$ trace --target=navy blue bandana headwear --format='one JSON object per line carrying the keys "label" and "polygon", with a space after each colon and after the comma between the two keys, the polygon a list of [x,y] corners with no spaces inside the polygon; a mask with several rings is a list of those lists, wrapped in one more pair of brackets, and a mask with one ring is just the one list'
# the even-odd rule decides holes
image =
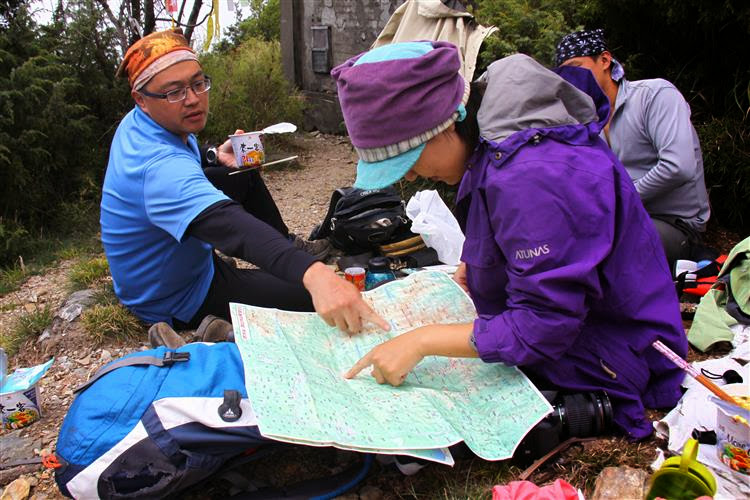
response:
{"label": "navy blue bandana headwear", "polygon": [[[593,30],[587,30],[575,32],[567,35],[558,43],[556,50],[556,66],[560,66],[564,62],[569,59],[576,57],[591,56],[597,56],[608,50],[604,37],[604,30],[600,28]],[[624,76],[624,68],[616,59],[612,58],[611,76],[614,81],[620,81]]]}
{"label": "navy blue bandana headwear", "polygon": [[570,58],[586,56],[598,56],[603,52],[608,50],[604,37],[604,31],[601,29],[579,31],[566,35],[558,44],[556,50],[556,65],[558,66]]}

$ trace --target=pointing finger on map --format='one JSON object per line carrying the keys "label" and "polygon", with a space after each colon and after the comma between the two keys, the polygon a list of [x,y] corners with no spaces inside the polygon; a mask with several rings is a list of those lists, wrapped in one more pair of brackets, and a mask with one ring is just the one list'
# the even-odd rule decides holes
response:
{"label": "pointing finger on map", "polygon": [[355,377],[360,372],[365,368],[372,365],[371,357],[372,355],[372,350],[363,357],[356,362],[345,375],[345,378],[350,379]]}
{"label": "pointing finger on map", "polygon": [[369,365],[373,365],[373,377],[378,372],[388,384],[395,386],[401,385],[404,381],[404,374],[408,373],[426,356],[433,355],[453,357],[479,357],[470,340],[473,329],[473,323],[443,325],[439,324],[423,326],[394,337],[372,349],[347,372],[345,378],[352,378]]}
{"label": "pointing finger on map", "polygon": [[373,348],[363,357],[345,374],[345,378],[353,378],[366,367],[373,365],[372,374],[378,383],[387,383],[393,386],[400,386],[405,380],[407,375],[423,358],[421,346],[422,342],[421,338],[427,330],[419,328],[393,338]]}
{"label": "pointing finger on map", "polygon": [[336,327],[347,333],[358,333],[362,328],[363,320],[373,322],[385,330],[389,330],[389,325],[366,304],[358,290],[352,284],[337,276],[329,267],[322,263],[316,262],[310,266],[303,276],[303,284],[311,296],[315,310],[328,325]]}
{"label": "pointing finger on map", "polygon": [[370,353],[358,361],[346,375],[346,378],[352,378],[358,374],[362,370],[368,366],[372,365],[373,366],[371,374],[378,384],[383,384],[387,383],[393,386],[398,386],[402,384],[406,378],[406,374],[402,374],[397,376],[390,374],[388,376],[383,373],[378,366],[374,365],[371,360],[365,359],[372,356],[372,350]]}
{"label": "pointing finger on map", "polygon": [[386,331],[390,331],[390,324],[378,314],[366,303],[362,302],[364,309],[362,312],[362,316],[365,320],[370,322],[376,325],[381,329]]}
{"label": "pointing finger on map", "polygon": [[351,309],[343,311],[342,317],[342,321],[343,325],[339,326],[339,329],[350,334],[350,335],[361,331],[362,327],[362,322],[359,311],[355,308],[351,308]]}

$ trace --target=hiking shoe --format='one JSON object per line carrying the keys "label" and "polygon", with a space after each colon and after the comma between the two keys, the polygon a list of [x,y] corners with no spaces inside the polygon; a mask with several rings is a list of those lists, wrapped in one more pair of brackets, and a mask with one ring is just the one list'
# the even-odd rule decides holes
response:
{"label": "hiking shoe", "polygon": [[304,240],[298,236],[290,233],[289,237],[294,247],[302,250],[310,254],[318,260],[323,260],[328,256],[331,251],[331,245],[326,239],[314,240]]}
{"label": "hiking shoe", "polygon": [[170,325],[164,322],[159,322],[154,324],[149,328],[148,335],[151,346],[155,348],[160,346],[164,346],[172,349],[176,349],[185,345],[186,343],[171,327]]}
{"label": "hiking shoe", "polygon": [[202,321],[194,334],[204,342],[234,342],[234,334],[233,327],[231,323],[223,319],[213,315],[207,315]]}

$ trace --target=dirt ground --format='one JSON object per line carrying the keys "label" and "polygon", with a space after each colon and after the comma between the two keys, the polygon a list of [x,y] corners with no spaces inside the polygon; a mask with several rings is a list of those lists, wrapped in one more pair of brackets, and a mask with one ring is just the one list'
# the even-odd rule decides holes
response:
{"label": "dirt ground", "polygon": [[[305,238],[326,213],[331,193],[335,188],[352,185],[357,158],[346,137],[313,134],[295,134],[291,142],[268,148],[269,160],[294,154],[299,155],[296,165],[272,169],[265,173],[265,179],[291,231]],[[15,431],[15,436],[30,442],[36,455],[54,449],[57,434],[64,416],[72,401],[74,388],[84,381],[102,365],[125,354],[148,347],[145,336],[136,343],[109,339],[98,345],[85,334],[78,320],[73,320],[54,338],[40,342],[36,338],[30,339],[10,362],[11,368],[41,363],[54,354],[56,361],[40,384],[44,414],[42,420],[20,431]],[[518,476],[522,469],[505,463],[487,463],[468,453],[458,453],[455,468],[433,465],[410,477],[403,476],[391,466],[376,463],[368,477],[359,487],[358,492],[344,498],[457,498],[488,497],[492,485]],[[633,445],[617,438],[605,438],[573,447],[552,458],[529,478],[539,485],[560,477],[591,493],[597,473],[605,466],[629,465],[644,470],[656,455],[656,447],[665,445],[654,439]],[[318,475],[329,475],[358,460],[354,454],[327,449],[282,451],[271,459],[249,465],[241,471],[275,485]],[[10,328],[18,316],[46,306],[57,312],[69,295],[68,274],[74,262],[65,260],[42,275],[30,277],[19,289],[0,298],[0,332]],[[0,470],[0,487],[22,474],[32,486],[31,499],[60,498],[51,470],[33,464]],[[224,498],[230,493],[226,485],[215,479],[184,494],[188,498]],[[730,249],[737,239],[732,233],[715,232],[713,236],[723,251]],[[8,438],[5,431],[0,440]]]}

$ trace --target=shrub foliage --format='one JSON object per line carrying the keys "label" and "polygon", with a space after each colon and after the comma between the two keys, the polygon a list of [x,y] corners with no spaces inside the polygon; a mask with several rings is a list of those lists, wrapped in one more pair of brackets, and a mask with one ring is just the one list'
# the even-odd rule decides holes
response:
{"label": "shrub foliage", "polygon": [[744,49],[750,39],[750,3],[745,0],[548,0],[476,0],[474,12],[480,23],[498,26],[500,33],[485,43],[480,60],[482,65],[515,52],[523,52],[548,65],[553,64],[555,45],[566,33],[580,29],[604,28],[610,50],[625,65],[627,79],[664,78],[674,83],[692,107],[692,119],[700,138],[704,159],[705,178],[713,209],[712,223],[750,234],[750,174],[750,52]]}
{"label": "shrub foliage", "polygon": [[70,213],[69,203],[73,200],[92,205],[99,199],[98,191],[89,189],[91,185],[100,185],[111,133],[125,103],[126,89],[113,78],[117,56],[114,49],[112,32],[106,28],[92,0],[75,0],[57,10],[51,24],[39,27],[29,10],[31,3],[18,0],[2,0],[0,4],[0,179],[0,236],[0,265],[7,264],[32,247],[29,236],[37,237],[54,229],[61,234],[77,230],[75,222],[59,216],[62,211]]}
{"label": "shrub foliage", "polygon": [[204,55],[201,61],[205,70],[212,78],[210,113],[207,127],[201,134],[201,141],[217,142],[225,140],[227,134],[232,134],[238,127],[247,131],[257,130],[280,121],[301,122],[302,100],[282,74],[280,45],[278,41],[267,41],[250,38],[229,52],[215,52]]}

